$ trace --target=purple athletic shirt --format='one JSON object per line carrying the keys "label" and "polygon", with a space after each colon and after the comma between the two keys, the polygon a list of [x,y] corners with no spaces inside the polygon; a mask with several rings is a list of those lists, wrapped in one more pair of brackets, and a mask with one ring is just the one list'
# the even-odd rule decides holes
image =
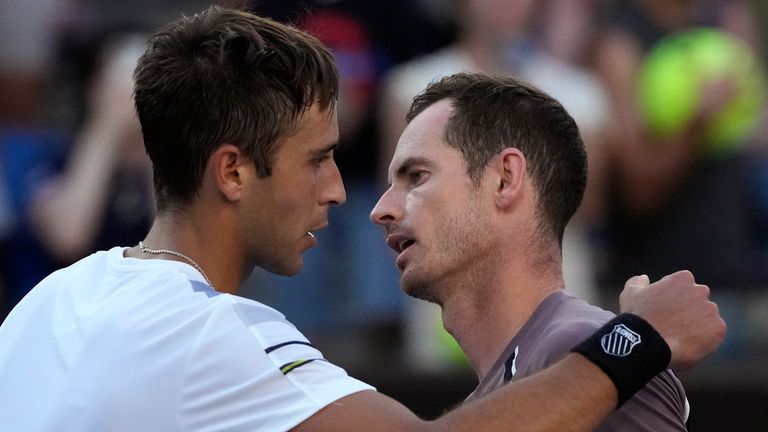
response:
{"label": "purple athletic shirt", "polygon": [[[523,378],[554,364],[565,356],[571,348],[589,336],[615,315],[561,291],[547,297],[515,336],[467,401],[481,398],[508,382]],[[636,431],[660,432],[673,431],[685,431],[688,414],[688,406],[683,387],[672,371],[667,370],[656,377],[618,410],[611,414],[596,430],[621,432]]]}

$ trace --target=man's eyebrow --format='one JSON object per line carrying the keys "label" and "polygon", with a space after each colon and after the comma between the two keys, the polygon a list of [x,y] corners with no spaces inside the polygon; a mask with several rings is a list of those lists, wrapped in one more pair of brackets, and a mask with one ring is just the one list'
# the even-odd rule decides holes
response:
{"label": "man's eyebrow", "polygon": [[341,143],[338,141],[335,142],[330,144],[315,151],[314,153],[318,155],[322,155],[332,151],[337,151]]}
{"label": "man's eyebrow", "polygon": [[[395,170],[394,177],[402,177],[413,165],[424,164],[430,164],[429,160],[425,157],[417,156],[411,156],[401,161]],[[388,180],[390,185],[393,180],[392,175]]]}

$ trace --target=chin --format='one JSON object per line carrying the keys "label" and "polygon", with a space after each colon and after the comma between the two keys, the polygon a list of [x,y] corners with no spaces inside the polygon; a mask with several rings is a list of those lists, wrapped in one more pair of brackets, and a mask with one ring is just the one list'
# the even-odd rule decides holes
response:
{"label": "chin", "polygon": [[303,266],[303,260],[300,256],[298,259],[288,262],[287,260],[283,261],[275,261],[265,264],[262,268],[272,273],[277,275],[290,277],[298,274]]}
{"label": "chin", "polygon": [[409,296],[440,305],[442,304],[441,299],[433,285],[431,284],[423,278],[416,278],[410,277],[404,273],[401,278],[400,284],[403,292]]}

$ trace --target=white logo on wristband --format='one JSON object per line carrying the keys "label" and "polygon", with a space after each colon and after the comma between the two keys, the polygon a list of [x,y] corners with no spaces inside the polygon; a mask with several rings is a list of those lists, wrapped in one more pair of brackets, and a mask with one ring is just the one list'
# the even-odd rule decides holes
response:
{"label": "white logo on wristband", "polygon": [[617,324],[610,333],[604,335],[601,339],[601,345],[605,353],[613,356],[624,357],[630,354],[633,348],[641,342],[641,336],[622,324]]}

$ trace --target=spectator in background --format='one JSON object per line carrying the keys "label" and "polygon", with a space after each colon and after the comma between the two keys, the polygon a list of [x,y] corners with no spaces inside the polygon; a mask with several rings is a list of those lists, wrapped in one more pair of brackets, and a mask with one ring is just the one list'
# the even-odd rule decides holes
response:
{"label": "spectator in background", "polygon": [[[603,286],[610,286],[619,275],[636,268],[648,269],[652,278],[671,268],[686,267],[706,281],[718,287],[768,285],[768,270],[756,260],[753,230],[757,225],[750,210],[755,204],[748,195],[755,190],[749,177],[754,168],[749,145],[734,145],[738,150],[712,157],[701,151],[704,130],[715,114],[731,101],[727,82],[709,82],[701,87],[697,117],[679,133],[661,138],[650,133],[641,113],[637,93],[639,74],[646,55],[664,36],[695,26],[719,26],[726,17],[749,18],[743,14],[705,6],[710,3],[693,0],[645,0],[618,3],[606,13],[596,50],[596,69],[608,87],[616,118],[607,157],[610,161],[612,206],[607,238],[609,246],[602,276]],[[740,29],[740,34],[749,34],[750,23],[735,24],[731,21],[728,26]],[[716,6],[732,8],[745,6],[741,1],[718,2]]]}
{"label": "spectator in background", "polygon": [[50,177],[58,168],[58,161],[67,141],[53,132],[30,129],[5,129],[0,137],[0,200],[5,200],[6,220],[5,230],[0,233],[0,271],[3,281],[2,310],[8,311],[36,284],[55,267],[53,260],[35,236],[29,222],[30,203],[37,189],[40,179]]}
{"label": "spectator in background", "polygon": [[384,2],[377,2],[366,0],[251,0],[252,5],[251,9],[279,21],[297,24],[313,13],[325,11],[343,12],[354,17],[365,29],[374,47],[380,68],[386,70],[392,66],[409,60],[416,56],[433,51],[451,41],[454,36],[453,28],[441,14],[435,11],[435,5],[444,6],[451,3],[440,0],[391,0]]}
{"label": "spectator in background", "polygon": [[[36,0],[22,1],[0,0],[0,310],[0,322],[4,317],[6,311],[12,307],[19,295],[15,288],[24,276],[18,273],[20,269],[17,254],[24,254],[27,244],[18,238],[24,231],[24,217],[19,211],[19,191],[28,176],[19,177],[15,166],[38,154],[37,148],[18,147],[40,128],[45,116],[44,103],[50,68],[53,62],[54,44],[57,23],[56,18],[62,2],[55,0]],[[32,267],[36,263],[25,264]],[[38,281],[29,281],[32,285]]]}
{"label": "spectator in background", "polygon": [[121,35],[105,45],[96,73],[88,87],[86,105],[86,118],[75,139],[62,172],[44,181],[39,185],[31,204],[30,215],[35,232],[58,262],[66,264],[73,262],[93,251],[102,249],[112,244],[137,242],[149,227],[153,213],[151,189],[151,167],[143,147],[140,128],[131,99],[133,87],[131,76],[137,60],[143,51],[145,38],[140,35]]}
{"label": "spectator in background", "polygon": [[591,67],[589,61],[596,22],[599,10],[610,0],[545,0],[538,2],[541,6],[536,33],[541,42],[541,47],[558,59],[567,63],[580,65],[587,68]]}
{"label": "spectator in background", "polygon": [[[581,131],[589,155],[590,181],[583,205],[566,232],[563,249],[565,278],[572,293],[588,299],[594,295],[591,256],[587,238],[589,227],[600,213],[601,154],[602,136],[608,121],[607,98],[599,80],[588,71],[558,60],[540,47],[535,35],[537,26],[536,3],[531,0],[461,0],[456,2],[455,17],[458,24],[458,37],[455,42],[433,53],[418,58],[394,68],[385,78],[381,98],[382,136],[380,146],[380,161],[389,161],[398,138],[405,126],[405,115],[413,97],[435,78],[462,71],[477,71],[516,76],[533,84],[560,101],[575,119]],[[424,365],[432,365],[442,350],[442,346],[434,346],[435,331],[440,332],[438,315],[440,310],[422,302],[408,303],[414,310],[412,317],[413,341],[410,345],[420,350],[412,354],[417,358],[423,358]],[[385,178],[386,164],[382,163],[379,168],[380,178]]]}
{"label": "spectator in background", "polygon": [[7,270],[7,304],[11,307],[48,273],[111,244],[136,242],[148,230],[154,211],[151,190],[151,168],[143,147],[140,130],[131,99],[132,87],[131,73],[144,45],[144,37],[131,34],[106,39],[94,72],[87,85],[84,120],[72,139],[52,129],[6,132],[0,144],[1,156],[7,171],[6,179],[15,226],[6,240],[7,248],[0,259]]}
{"label": "spectator in background", "polygon": [[[601,260],[600,283],[607,290],[623,274],[642,267],[653,278],[673,268],[688,268],[702,280],[714,286],[713,296],[717,298],[730,325],[728,342],[722,354],[734,354],[755,343],[748,335],[757,328],[765,328],[766,306],[755,314],[749,312],[757,305],[766,305],[764,293],[768,283],[768,189],[766,157],[757,149],[766,141],[758,135],[746,135],[728,144],[729,151],[709,152],[702,150],[707,142],[706,131],[718,114],[732,103],[740,84],[727,74],[702,83],[694,116],[679,131],[661,136],[652,132],[643,114],[637,89],[643,65],[652,49],[665,38],[694,27],[705,26],[722,30],[748,43],[757,40],[754,14],[748,12],[749,3],[741,0],[720,1],[690,0],[633,0],[615,3],[603,15],[595,49],[595,67],[608,88],[616,118],[606,159],[610,161],[610,210],[603,238],[605,242]],[[696,79],[697,73],[692,65],[686,78]],[[606,299],[615,293],[605,292]],[[751,321],[750,314],[760,317]]]}
{"label": "spectator in background", "polygon": [[[0,5],[0,126],[0,206],[6,209],[5,228],[0,230],[0,282],[4,292],[0,292],[0,317],[43,277],[57,267],[68,263],[72,256],[68,251],[63,258],[50,253],[45,239],[39,237],[39,226],[32,222],[35,204],[41,185],[61,173],[69,150],[83,120],[81,105],[80,83],[92,75],[81,64],[92,63],[94,35],[104,29],[120,26],[127,21],[126,14],[114,13],[115,19],[107,19],[100,11],[122,9],[141,10],[144,18],[135,17],[134,26],[148,16],[157,16],[158,8],[136,8],[134,1],[121,2],[117,7],[113,2],[100,10],[95,4],[99,2],[76,0],[37,0],[23,1],[1,0]],[[65,207],[67,213],[83,207],[84,203],[76,196]],[[80,48],[87,44],[86,57],[72,56],[72,46]],[[62,230],[70,229],[69,221],[64,219],[53,222]],[[84,254],[92,249],[79,252]]]}

